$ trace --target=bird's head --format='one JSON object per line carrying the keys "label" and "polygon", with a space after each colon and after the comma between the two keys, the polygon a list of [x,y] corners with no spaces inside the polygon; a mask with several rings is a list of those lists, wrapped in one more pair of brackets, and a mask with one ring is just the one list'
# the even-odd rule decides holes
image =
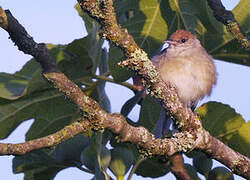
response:
{"label": "bird's head", "polygon": [[191,32],[183,30],[177,30],[176,32],[172,34],[168,40],[164,41],[164,42],[161,49],[161,53],[165,51],[170,48],[171,49],[177,48],[182,49],[182,47],[185,48],[189,46],[191,44],[196,40],[197,40],[195,34],[194,36]]}

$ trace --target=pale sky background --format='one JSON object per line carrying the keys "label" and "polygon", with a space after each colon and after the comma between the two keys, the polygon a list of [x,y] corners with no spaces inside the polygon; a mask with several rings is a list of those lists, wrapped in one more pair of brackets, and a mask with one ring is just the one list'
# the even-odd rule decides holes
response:
{"label": "pale sky background", "polygon": [[[73,7],[77,1],[62,0],[35,0],[26,0],[22,1],[12,0],[0,0],[0,5],[5,9],[10,9],[12,13],[26,29],[30,35],[34,38],[36,42],[52,43],[57,44],[65,44],[70,42],[77,38],[83,37],[84,33],[84,24]],[[238,113],[242,114],[243,118],[248,121],[250,118],[250,113],[249,109],[250,105],[250,84],[245,82],[250,76],[249,67],[227,63],[219,61],[215,61],[218,74],[218,80],[217,85],[214,89],[211,97],[204,99],[203,102],[208,101],[218,101],[227,104],[236,109]],[[0,72],[4,72],[13,73],[21,68],[31,57],[19,51],[16,46],[14,46],[8,35],[4,30],[0,29],[0,47],[1,51],[0,58]],[[128,98],[133,96],[134,94],[125,88],[120,88],[119,86],[108,83],[106,90],[108,94],[113,94],[110,97],[112,104],[112,112],[119,112],[121,107]],[[12,156],[0,156],[0,169],[1,179],[8,180],[23,180],[23,174],[14,175],[12,172]],[[34,120],[30,120],[23,123],[6,139],[0,141],[0,142],[17,143],[24,141],[25,134]],[[69,168],[62,171],[56,176],[55,180],[82,179],[91,179],[92,175],[89,175],[75,168]],[[232,9],[240,0],[224,0],[223,2],[227,9]],[[138,107],[129,115],[133,119],[138,119]],[[171,174],[162,178],[157,179],[175,179]],[[151,179],[133,176],[133,179]],[[238,180],[243,178],[234,176]],[[191,160],[185,159],[186,163]]]}

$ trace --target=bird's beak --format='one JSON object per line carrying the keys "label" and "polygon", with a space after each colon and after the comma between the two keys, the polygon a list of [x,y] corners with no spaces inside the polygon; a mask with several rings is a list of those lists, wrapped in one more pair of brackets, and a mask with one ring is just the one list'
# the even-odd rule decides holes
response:
{"label": "bird's beak", "polygon": [[165,40],[160,50],[160,52],[162,52],[169,48],[169,47],[173,45],[174,46],[178,43],[175,41],[170,40],[166,40],[166,42]]}
{"label": "bird's beak", "polygon": [[160,52],[162,52],[168,48],[170,44],[166,41],[165,40],[160,50]]}

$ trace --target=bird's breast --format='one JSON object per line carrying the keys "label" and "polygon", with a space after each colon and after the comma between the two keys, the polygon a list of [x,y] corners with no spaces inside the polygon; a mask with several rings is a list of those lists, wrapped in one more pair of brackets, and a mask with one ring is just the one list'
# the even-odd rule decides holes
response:
{"label": "bird's breast", "polygon": [[161,76],[164,81],[169,82],[176,87],[180,99],[186,106],[190,107],[193,102],[197,102],[205,96],[210,94],[213,85],[216,81],[216,73],[214,65],[210,57],[202,57],[203,59],[200,59],[201,57],[197,57],[193,56],[194,57],[175,57],[174,59],[170,59],[162,61],[158,61],[157,66],[156,66]]}

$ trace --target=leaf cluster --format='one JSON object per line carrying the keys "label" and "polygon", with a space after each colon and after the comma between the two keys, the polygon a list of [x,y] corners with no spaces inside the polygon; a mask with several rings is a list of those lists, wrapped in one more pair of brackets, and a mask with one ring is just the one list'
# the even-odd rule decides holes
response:
{"label": "leaf cluster", "polygon": [[[133,36],[137,44],[147,52],[151,57],[159,51],[160,45],[172,33],[179,29],[185,29],[194,32],[208,52],[216,59],[249,66],[250,62],[249,55],[221,23],[217,22],[207,4],[205,0],[195,0],[191,1],[179,0],[169,0],[165,1],[157,0],[115,0],[115,9],[119,24]],[[142,161],[136,147],[130,144],[116,142],[115,135],[106,130],[103,134],[93,132],[88,136],[79,135],[52,148],[34,151],[22,156],[15,157],[13,161],[13,173],[25,172],[25,179],[53,179],[58,172],[68,167],[80,167],[85,166],[85,171],[94,174],[94,179],[108,179],[107,168],[118,178],[123,177],[134,163],[140,162],[135,172],[139,176],[156,178],[166,174],[170,171],[171,163],[162,162],[162,157],[156,157]],[[0,138],[5,139],[20,123],[33,118],[34,122],[26,134],[26,141],[48,135],[57,131],[77,119],[80,115],[79,109],[65,99],[64,95],[53,88],[41,75],[41,69],[34,59],[30,59],[21,70],[13,74],[0,73]],[[109,51],[103,47],[103,41],[99,35],[100,28],[99,24],[81,11],[80,7],[76,4],[76,9],[85,23],[88,32],[87,36],[73,41],[66,45],[59,45],[47,44],[50,53],[54,58],[61,71],[82,88],[84,92],[99,102],[102,108],[109,112],[111,111],[110,101],[105,91],[105,81],[95,78],[101,75],[113,79],[114,83],[120,84],[128,79],[133,75],[130,71],[121,68],[116,64],[124,58],[122,50],[110,43]],[[221,140],[232,148],[245,155],[250,157],[250,138],[249,134],[250,122],[246,123],[242,117],[232,107],[216,102],[208,102],[195,111],[200,114],[205,128],[214,136]],[[193,179],[198,179],[197,171],[208,179],[216,179],[217,174],[223,174],[228,179],[232,178],[229,171],[220,167],[212,169],[212,160],[200,152],[192,152],[187,155],[193,159],[193,165],[186,164],[185,167]],[[152,132],[156,129],[156,125],[160,115],[161,107],[152,97],[148,96],[142,101],[138,119],[126,119],[135,126],[144,126]],[[250,36],[250,5],[247,0],[241,0],[239,4],[234,8],[233,12],[237,20],[246,34]],[[141,94],[125,102],[120,113],[127,116],[139,101]],[[112,148],[107,148],[108,141]]]}

